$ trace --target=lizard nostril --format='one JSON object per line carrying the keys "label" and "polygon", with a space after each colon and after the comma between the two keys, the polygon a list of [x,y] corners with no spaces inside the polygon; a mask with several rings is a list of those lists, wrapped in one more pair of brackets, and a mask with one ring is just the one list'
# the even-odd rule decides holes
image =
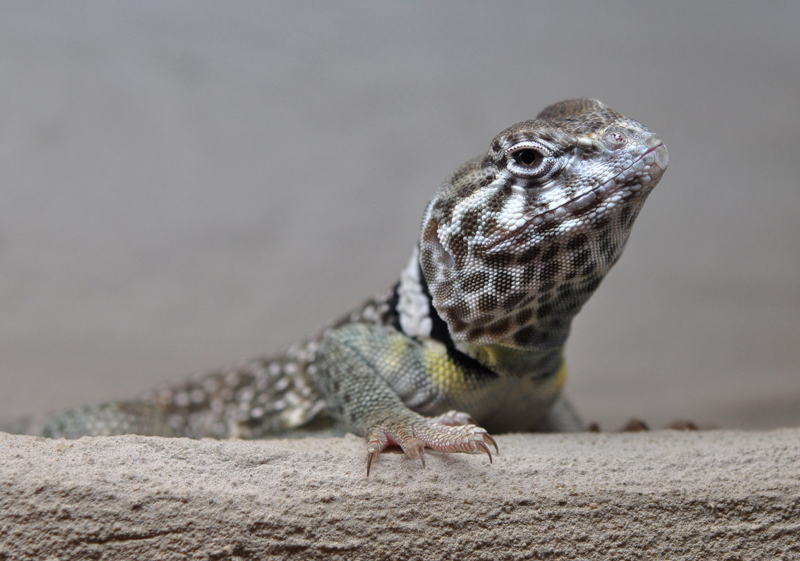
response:
{"label": "lizard nostril", "polygon": [[604,134],[603,139],[602,139],[607,148],[614,150],[622,147],[626,145],[627,140],[627,136],[620,130],[610,130]]}

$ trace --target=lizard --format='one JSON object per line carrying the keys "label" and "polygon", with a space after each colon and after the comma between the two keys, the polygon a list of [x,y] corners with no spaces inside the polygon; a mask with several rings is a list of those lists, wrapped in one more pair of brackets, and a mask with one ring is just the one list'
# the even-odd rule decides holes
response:
{"label": "lizard", "polygon": [[263,438],[342,429],[366,438],[367,478],[378,455],[389,446],[399,446],[408,457],[425,461],[425,451],[485,453],[492,462],[490,446],[499,452],[491,433],[518,431],[583,431],[581,419],[562,392],[566,374],[564,348],[572,320],[620,256],[641,207],[668,167],[668,153],[664,143],[641,123],[625,117],[596,99],[578,98],[549,105],[535,118],[508,127],[490,142],[488,153],[464,163],[439,188],[424,211],[420,239],[395,285],[282,354],[258,358],[155,388],[134,400],[79,407],[53,416],[42,427],[41,436],[75,438],[84,435],[134,434],[199,438]]}

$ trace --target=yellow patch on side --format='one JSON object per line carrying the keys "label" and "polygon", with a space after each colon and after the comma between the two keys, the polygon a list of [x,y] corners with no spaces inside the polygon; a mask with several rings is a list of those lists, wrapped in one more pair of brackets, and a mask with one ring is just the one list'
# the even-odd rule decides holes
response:
{"label": "yellow patch on side", "polygon": [[515,359],[520,355],[527,355],[528,351],[522,351],[498,345],[477,345],[467,347],[467,354],[471,356],[481,363],[492,369],[496,369],[501,365],[507,364]]}
{"label": "yellow patch on side", "polygon": [[409,338],[399,333],[396,333],[386,338],[385,343],[385,352],[382,353],[383,366],[389,371],[398,371],[402,369],[409,356],[413,353],[413,346],[410,341]]}
{"label": "yellow patch on side", "polygon": [[561,365],[555,376],[548,381],[548,383],[544,384],[542,388],[543,391],[548,392],[554,395],[559,393],[564,385],[567,375],[566,361],[562,361]]}
{"label": "yellow patch on side", "polygon": [[432,385],[445,395],[454,396],[462,395],[470,390],[470,386],[466,378],[464,370],[457,365],[450,359],[445,345],[433,340],[424,340],[423,345],[423,359],[425,368]]}

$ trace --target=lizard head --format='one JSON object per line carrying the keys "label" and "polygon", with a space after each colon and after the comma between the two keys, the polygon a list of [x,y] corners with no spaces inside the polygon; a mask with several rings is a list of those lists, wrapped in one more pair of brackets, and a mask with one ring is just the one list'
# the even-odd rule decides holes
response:
{"label": "lizard head", "polygon": [[424,214],[418,260],[438,315],[446,322],[455,342],[481,345],[494,344],[535,351],[551,350],[564,344],[573,318],[620,255],[639,210],[667,167],[668,153],[660,139],[640,123],[622,116],[595,99],[575,99],[554,104],[540,113],[536,119],[515,124],[495,137],[486,156],[465,163],[439,190]]}

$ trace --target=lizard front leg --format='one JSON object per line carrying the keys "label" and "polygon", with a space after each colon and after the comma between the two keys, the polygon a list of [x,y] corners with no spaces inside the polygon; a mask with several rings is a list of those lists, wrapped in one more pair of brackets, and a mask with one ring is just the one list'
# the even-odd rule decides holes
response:
{"label": "lizard front leg", "polygon": [[398,445],[410,458],[420,458],[424,466],[424,448],[445,452],[487,453],[491,462],[490,444],[497,448],[495,441],[485,430],[471,423],[471,419],[467,413],[451,411],[432,417],[427,417],[414,410],[437,411],[447,403],[448,396],[434,385],[426,366],[424,346],[418,341],[408,337],[389,327],[374,325],[352,324],[327,332],[321,341],[317,374],[320,386],[332,411],[341,419],[350,431],[367,438],[367,477],[375,459],[387,446]]}

